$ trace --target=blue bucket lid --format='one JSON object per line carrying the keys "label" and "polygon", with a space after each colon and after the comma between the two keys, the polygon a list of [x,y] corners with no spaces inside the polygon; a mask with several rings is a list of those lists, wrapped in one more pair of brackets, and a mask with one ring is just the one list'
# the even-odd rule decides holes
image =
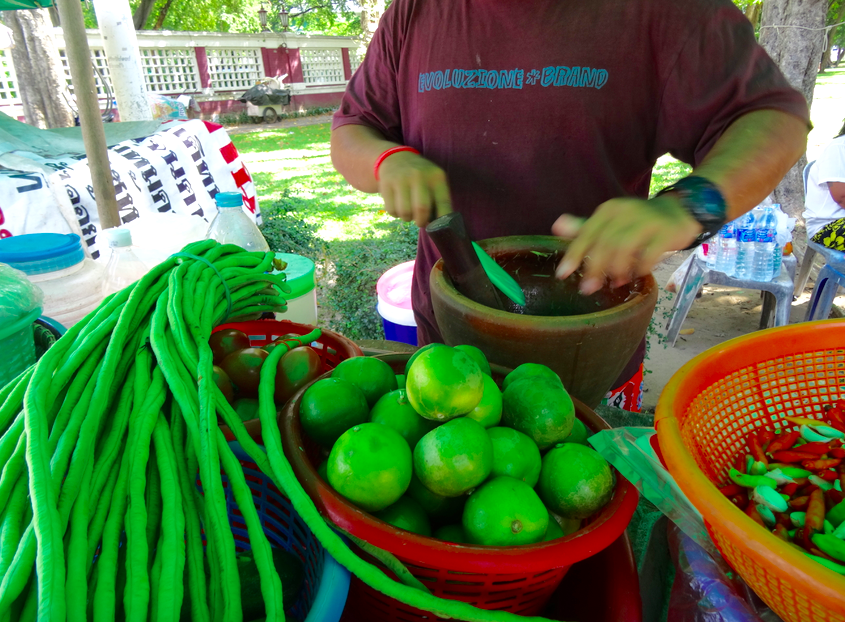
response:
{"label": "blue bucket lid", "polygon": [[0,262],[5,263],[30,275],[39,274],[64,269],[83,261],[84,256],[79,235],[73,234],[37,233],[13,236],[0,240]]}

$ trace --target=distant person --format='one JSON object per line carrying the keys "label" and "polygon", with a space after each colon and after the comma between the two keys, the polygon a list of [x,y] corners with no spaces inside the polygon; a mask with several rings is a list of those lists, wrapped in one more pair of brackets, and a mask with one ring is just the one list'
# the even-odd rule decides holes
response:
{"label": "distant person", "polygon": [[827,145],[822,154],[810,168],[807,183],[804,215],[808,237],[813,241],[835,250],[845,251],[845,124],[837,136]]}

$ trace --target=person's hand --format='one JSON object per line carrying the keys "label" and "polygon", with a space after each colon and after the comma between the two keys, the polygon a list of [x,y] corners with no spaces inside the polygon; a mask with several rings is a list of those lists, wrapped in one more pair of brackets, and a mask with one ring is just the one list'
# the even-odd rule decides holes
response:
{"label": "person's hand", "polygon": [[435,164],[419,155],[407,151],[403,151],[391,155],[382,162],[379,168],[379,192],[383,198],[386,212],[405,221],[414,221],[420,228],[424,228],[434,217],[439,217],[452,212],[450,192],[445,172]]}
{"label": "person's hand", "polygon": [[565,279],[584,263],[583,276],[580,287],[582,293],[591,294],[600,289],[608,278],[612,287],[618,287],[649,273],[665,252],[683,249],[690,245],[702,231],[701,225],[684,210],[674,195],[668,193],[654,199],[616,198],[601,204],[592,217],[586,220],[568,215],[561,216],[553,225],[552,232],[559,237],[573,240],[556,272],[558,278]]}

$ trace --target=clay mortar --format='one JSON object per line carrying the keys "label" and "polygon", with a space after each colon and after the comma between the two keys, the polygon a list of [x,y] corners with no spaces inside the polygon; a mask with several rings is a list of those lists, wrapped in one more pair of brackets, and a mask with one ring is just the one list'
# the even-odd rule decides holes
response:
{"label": "clay mortar", "polygon": [[581,277],[580,271],[563,281],[554,278],[554,271],[564,254],[568,243],[554,236],[513,236],[485,240],[478,243],[522,286],[527,301],[524,308],[508,301],[510,309],[502,311],[480,305],[460,294],[453,285],[440,260],[436,263],[430,275],[431,294],[435,315],[442,335],[447,345],[470,344],[481,349],[492,363],[511,368],[527,362],[546,364],[557,372],[570,393],[591,408],[597,406],[625,367],[646,334],[658,298],[658,288],[651,274],[617,289],[607,287],[587,297],[577,292]]}

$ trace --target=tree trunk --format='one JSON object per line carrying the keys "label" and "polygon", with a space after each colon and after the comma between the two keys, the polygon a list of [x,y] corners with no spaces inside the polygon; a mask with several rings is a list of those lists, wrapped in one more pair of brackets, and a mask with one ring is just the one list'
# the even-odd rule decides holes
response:
{"label": "tree trunk", "polygon": [[136,30],[143,30],[149,18],[156,3],[156,0],[141,0],[133,15],[133,22]]}
{"label": "tree trunk", "polygon": [[[827,32],[826,47],[822,61],[821,71],[824,71],[830,67],[832,63],[831,58],[831,52],[833,41],[835,41],[838,30],[841,26],[835,26]],[[842,22],[845,18],[845,3],[843,1],[836,16],[833,20],[834,25]],[[842,49],[838,50],[836,63],[837,67],[842,55]]]}
{"label": "tree trunk", "polygon": [[159,30],[161,29],[166,18],[170,8],[173,0],[167,0],[159,11],[153,30]]}
{"label": "tree trunk", "polygon": [[44,129],[74,126],[74,116],[63,95],[66,91],[67,84],[57,48],[51,32],[52,24],[47,9],[31,10],[2,11],[2,21],[12,30],[15,47],[11,52],[17,78],[18,93],[22,101],[25,117],[28,124]]}
{"label": "tree trunk", "polygon": [[[763,6],[760,34],[760,43],[778,65],[792,86],[801,92],[811,106],[820,60],[825,42],[824,29],[828,8],[828,0],[766,0]],[[800,218],[803,207],[803,169],[807,162],[805,155],[787,174],[774,193],[774,199],[791,216]]]}
{"label": "tree trunk", "polygon": [[368,46],[378,26],[381,17],[385,9],[385,0],[360,0],[360,6],[362,7],[361,16],[362,38],[363,46],[365,50]]}
{"label": "tree trunk", "polygon": [[760,3],[749,4],[745,11],[745,15],[749,20],[756,31],[756,29],[759,23],[762,10],[762,4]]}
{"label": "tree trunk", "polygon": [[835,62],[834,61],[834,66],[838,68],[843,56],[845,56],[845,47],[840,47],[837,51],[837,58]]}

